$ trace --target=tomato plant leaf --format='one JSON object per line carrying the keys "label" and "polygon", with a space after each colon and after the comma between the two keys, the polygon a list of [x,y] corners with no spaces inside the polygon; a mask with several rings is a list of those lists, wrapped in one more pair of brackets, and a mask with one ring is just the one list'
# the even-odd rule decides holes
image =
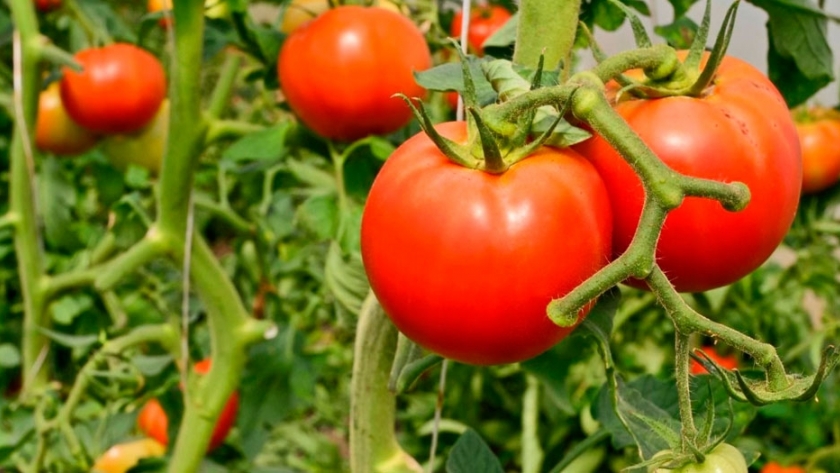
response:
{"label": "tomato plant leaf", "polygon": [[446,469],[447,473],[473,473],[477,472],[488,473],[503,473],[504,471],[500,462],[487,445],[478,433],[471,429],[469,429],[461,435],[454,445],[446,463]]}
{"label": "tomato plant leaf", "polygon": [[75,232],[71,231],[73,221],[72,210],[77,198],[75,189],[69,178],[65,175],[60,162],[53,156],[43,160],[39,188],[44,216],[44,234],[47,242],[51,245],[60,249],[69,250],[76,249],[80,243]]}
{"label": "tomato plant leaf", "polygon": [[83,293],[81,294],[69,294],[62,297],[51,304],[52,316],[53,320],[58,323],[64,325],[70,324],[75,318],[83,313],[91,310],[93,306],[93,299],[88,295]]}
{"label": "tomato plant leaf", "polygon": [[314,195],[306,199],[297,209],[295,216],[296,223],[301,227],[315,234],[320,242],[334,238],[338,227],[338,208],[335,196],[331,195]]}
{"label": "tomato plant leaf", "polygon": [[827,40],[827,21],[823,13],[814,7],[810,0],[750,0],[757,6],[765,10],[769,16],[767,26],[769,38],[768,63],[768,75],[784,97],[790,107],[803,103],[821,88],[833,80],[833,56]]}
{"label": "tomato plant leaf", "polygon": [[18,367],[21,362],[21,355],[17,346],[9,343],[0,344],[0,367],[7,369]]}
{"label": "tomato plant leaf", "polygon": [[220,164],[233,168],[241,162],[260,161],[262,166],[266,167],[278,161],[288,153],[286,142],[287,135],[292,125],[287,121],[283,121],[276,126],[268,129],[248,134],[234,143],[223,152]]}
{"label": "tomato plant leaf", "polygon": [[517,33],[519,14],[517,11],[508,19],[506,23],[487,38],[484,42],[482,46],[486,51],[489,48],[507,48],[511,46],[515,43]]}
{"label": "tomato plant leaf", "polygon": [[[454,90],[464,94],[464,80],[461,63],[455,63],[447,63],[436,66],[427,70],[415,73],[415,78],[418,84],[427,89],[439,91],[449,91]],[[484,60],[472,56],[468,56],[470,70],[474,82],[476,95],[480,105],[487,105],[496,101],[497,95],[492,86],[483,73],[481,64]]]}
{"label": "tomato plant leaf", "polygon": [[665,40],[668,44],[677,49],[688,49],[694,41],[697,32],[698,26],[694,21],[686,17],[682,17],[667,25],[659,25],[654,27],[654,32]]}
{"label": "tomato plant leaf", "polygon": [[684,16],[688,11],[698,0],[668,0],[673,7],[674,13],[675,22]]}
{"label": "tomato plant leaf", "polygon": [[343,256],[341,248],[337,243],[333,242],[330,246],[326,259],[325,272],[325,282],[338,303],[353,314],[358,314],[369,289],[369,285],[360,256],[354,253],[347,257]]}
{"label": "tomato plant leaf", "polygon": [[94,335],[71,335],[55,331],[42,327],[38,327],[38,331],[42,333],[49,338],[60,345],[72,348],[82,349],[90,347],[98,341],[98,336]]}

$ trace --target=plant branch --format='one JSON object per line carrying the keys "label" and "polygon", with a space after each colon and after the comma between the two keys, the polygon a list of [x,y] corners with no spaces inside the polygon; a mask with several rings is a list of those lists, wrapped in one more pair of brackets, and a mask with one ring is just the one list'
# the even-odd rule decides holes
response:
{"label": "plant branch", "polygon": [[240,71],[240,67],[242,63],[242,55],[238,53],[233,53],[227,55],[219,77],[213,90],[207,110],[208,117],[212,119],[217,119],[221,117],[230,100],[237,75]]}
{"label": "plant branch", "polygon": [[350,453],[351,472],[356,473],[423,473],[422,469],[415,459],[402,450],[396,439],[395,432],[396,395],[388,389],[389,376],[396,349],[398,332],[382,309],[371,291],[364,303],[360,313],[355,344],[351,386]]}

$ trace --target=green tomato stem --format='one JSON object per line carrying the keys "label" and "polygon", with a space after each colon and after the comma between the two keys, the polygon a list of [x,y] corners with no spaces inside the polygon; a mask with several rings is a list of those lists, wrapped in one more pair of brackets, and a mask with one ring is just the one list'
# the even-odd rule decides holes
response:
{"label": "green tomato stem", "polygon": [[790,382],[787,378],[785,368],[774,347],[770,344],[758,341],[722,324],[710,320],[692,309],[676,291],[661,269],[656,266],[646,281],[672,319],[677,330],[681,333],[688,335],[694,333],[699,333],[722,340],[733,347],[752,356],[757,364],[766,369],[769,388],[774,391],[780,391],[789,386]]}
{"label": "green tomato stem", "polygon": [[47,300],[40,288],[40,283],[45,271],[43,242],[39,231],[35,201],[34,148],[32,139],[34,135],[38,95],[40,90],[40,36],[33,3],[28,0],[11,0],[10,5],[16,30],[13,35],[14,75],[15,89],[13,100],[16,125],[10,149],[10,215],[16,216],[15,221],[14,243],[23,298],[23,309],[24,315],[22,348],[23,384],[20,397],[25,397],[46,384],[49,378],[48,364],[43,363],[50,342],[38,328],[49,326],[49,317],[46,308]]}
{"label": "green tomato stem", "polygon": [[205,137],[205,144],[210,144],[225,139],[235,139],[247,134],[266,130],[265,126],[237,120],[227,120],[215,119],[209,118],[207,133]]}
{"label": "green tomato stem", "polygon": [[195,203],[196,207],[207,211],[224,221],[233,229],[242,234],[252,234],[256,231],[254,225],[238,215],[230,207],[215,201],[208,197],[198,194],[195,198]]}
{"label": "green tomato stem", "polygon": [[559,66],[561,61],[571,58],[573,50],[581,4],[581,0],[564,0],[559,2],[555,0],[522,0],[519,9],[519,25],[527,25],[517,29],[517,36],[513,59],[514,63],[536,69],[543,55],[547,70],[554,70]]}
{"label": "green tomato stem", "polygon": [[207,115],[213,119],[217,119],[221,117],[231,97],[236,79],[239,73],[243,58],[241,54],[237,53],[227,55],[212,93],[207,110]]}
{"label": "green tomato stem", "polygon": [[397,441],[394,431],[395,425],[396,395],[388,389],[389,376],[396,349],[398,332],[380,306],[372,292],[366,298],[360,313],[355,344],[351,386],[350,451],[350,464],[352,473],[422,473],[422,469],[416,460],[403,451]]}
{"label": "green tomato stem", "polygon": [[683,334],[677,329],[675,336],[675,373],[682,433],[683,444],[681,447],[683,454],[690,450],[689,445],[695,446],[698,432],[694,420],[692,408],[690,388],[690,352],[691,348],[689,338],[689,334]]}

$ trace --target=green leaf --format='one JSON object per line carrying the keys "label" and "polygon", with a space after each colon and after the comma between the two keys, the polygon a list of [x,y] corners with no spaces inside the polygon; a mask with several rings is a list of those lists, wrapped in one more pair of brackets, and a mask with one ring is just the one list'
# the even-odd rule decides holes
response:
{"label": "green leaf", "polygon": [[338,225],[338,208],[335,195],[314,195],[306,199],[298,208],[295,215],[295,219],[298,225],[316,235],[320,241],[328,240],[334,238]]}
{"label": "green leaf", "polygon": [[335,176],[311,164],[289,158],[286,162],[290,173],[299,181],[312,187],[319,188],[326,191],[335,192],[336,188],[336,180]]}
{"label": "green leaf", "polygon": [[345,257],[338,243],[332,242],[328,251],[325,268],[325,279],[327,286],[340,305],[352,313],[358,314],[369,289],[369,285],[360,255],[354,253]]}
{"label": "green leaf", "polygon": [[131,358],[132,364],[146,377],[156,376],[163,372],[163,370],[173,362],[172,356],[168,355],[137,355]]}
{"label": "green leaf", "polygon": [[688,11],[698,0],[668,0],[672,6],[674,11],[674,16],[675,22],[683,17]]}
{"label": "green leaf", "polygon": [[249,134],[240,139],[227,148],[222,155],[222,164],[230,166],[237,164],[243,161],[260,161],[271,164],[279,160],[287,155],[286,137],[291,125],[289,121],[283,121],[275,127]]}
{"label": "green leaf", "polygon": [[51,306],[53,320],[58,323],[64,325],[70,324],[75,318],[83,313],[92,309],[93,305],[93,299],[88,295],[83,293],[81,294],[68,294],[53,302]]}
{"label": "green leaf", "polygon": [[469,429],[461,435],[454,445],[446,463],[446,469],[447,473],[504,473],[501,463],[478,433],[471,429]]}
{"label": "green leaf", "polygon": [[[415,73],[415,78],[418,84],[429,90],[446,91],[456,90],[460,93],[464,93],[464,81],[461,63],[456,62],[439,65],[424,71]],[[482,59],[472,56],[468,56],[470,69],[475,85],[479,105],[487,105],[496,101],[497,96],[492,86],[483,73],[481,66]]]}
{"label": "green leaf", "polygon": [[502,48],[511,46],[515,43],[517,32],[519,13],[515,12],[508,20],[505,24],[486,39],[482,46],[484,49],[491,48]]}
{"label": "green leaf", "polygon": [[767,27],[770,40],[768,55],[768,75],[784,97],[790,108],[804,102],[824,86],[833,80],[833,56],[827,40],[827,21],[823,13],[809,0],[750,0],[757,6],[765,10],[769,16]]}
{"label": "green leaf", "polygon": [[55,157],[48,157],[43,160],[40,178],[39,192],[44,216],[44,231],[47,242],[52,246],[67,250],[76,249],[80,243],[76,235],[71,229],[73,219],[71,211],[76,201],[77,195],[73,183],[65,176],[60,162]]}
{"label": "green leaf", "polygon": [[95,335],[72,335],[53,331],[39,326],[38,331],[42,333],[49,338],[60,345],[72,348],[83,349],[91,346],[97,342],[99,338]]}
{"label": "green leaf", "polygon": [[21,355],[19,349],[15,345],[8,343],[0,344],[0,368],[8,369],[19,367],[21,362]]}
{"label": "green leaf", "polygon": [[654,26],[654,32],[665,40],[668,44],[676,49],[688,49],[693,42],[697,32],[698,26],[694,21],[686,17],[682,17],[667,25]]}

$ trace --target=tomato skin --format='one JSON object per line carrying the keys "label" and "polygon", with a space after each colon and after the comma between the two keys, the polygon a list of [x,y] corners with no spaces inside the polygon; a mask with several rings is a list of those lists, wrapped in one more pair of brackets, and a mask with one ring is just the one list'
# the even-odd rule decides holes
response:
{"label": "tomato skin", "polygon": [[65,66],[61,87],[61,96],[68,113],[76,122],[92,131],[107,134],[130,133],[140,129],[153,118],[166,94],[166,79],[163,67],[157,58],[143,49],[130,44],[118,43],[104,47],[85,49],[74,56],[84,69],[80,74]]}
{"label": "tomato skin", "polygon": [[[725,57],[707,94],[699,98],[672,97],[650,100],[628,100],[615,105],[616,110],[667,165],[684,174],[729,182],[740,181],[750,187],[751,201],[742,212],[727,212],[718,202],[689,196],[679,208],[669,214],[665,222],[657,248],[657,261],[679,292],[698,292],[730,284],[751,272],[763,263],[779,244],[792,223],[799,201],[802,171],[799,144],[795,128],[783,99],[769,80],[755,68],[737,58]],[[615,218],[613,248],[617,256],[626,250],[636,230],[644,201],[644,193],[639,179],[630,167],[604,139],[597,136],[575,147],[595,164],[609,190]],[[628,281],[632,286],[647,287],[640,281]]]}
{"label": "tomato skin", "polygon": [[392,96],[399,92],[411,97],[423,97],[426,91],[414,82],[413,73],[431,67],[431,56],[423,35],[410,20],[397,13],[381,8],[367,8],[356,6],[342,6],[330,10],[296,30],[285,40],[279,56],[278,75],[283,91],[290,106],[307,126],[323,137],[343,141],[351,141],[373,134],[388,134],[409,123],[412,115],[408,106],[400,99]]}
{"label": "tomato skin", "polygon": [[[593,167],[574,151],[544,148],[497,176],[451,163],[424,133],[419,133],[400,146],[385,163],[373,185],[362,216],[361,239],[362,259],[374,293],[398,329],[421,346],[457,361],[479,365],[501,364],[524,360],[540,354],[569,334],[572,329],[558,327],[546,317],[546,305],[554,298],[564,295],[607,263],[610,251],[611,215],[605,189]],[[462,122],[450,122],[436,126],[441,135],[460,142],[466,139],[466,125]]]}
{"label": "tomato skin", "polygon": [[[738,368],[738,359],[732,355],[720,355],[713,346],[701,347],[701,350],[712,360],[724,368],[730,370]],[[690,373],[696,375],[705,374],[709,372],[698,362],[692,359],[690,366]]]}
{"label": "tomato skin", "polygon": [[165,446],[153,439],[149,438],[144,438],[133,441],[117,444],[108,449],[103,455],[98,458],[93,466],[93,473],[125,473],[139,462],[141,459],[151,457],[159,457],[165,455]]}
{"label": "tomato skin", "polygon": [[39,98],[35,135],[35,144],[42,151],[50,152],[60,156],[64,156],[80,154],[92,148],[97,143],[97,137],[91,132],[77,124],[67,113],[61,101],[58,83],[54,82],[41,92]]}
{"label": "tomato skin", "polygon": [[44,13],[60,8],[62,4],[62,0],[35,0],[35,5],[37,10]]}
{"label": "tomato skin", "polygon": [[796,124],[802,152],[803,171],[802,192],[806,194],[815,193],[826,189],[835,184],[840,176],[840,135],[840,119],[834,116],[816,117],[814,121]]}
{"label": "tomato skin", "polygon": [[[168,445],[168,419],[165,411],[157,399],[152,399],[145,404],[138,415],[137,423],[140,430],[164,445]],[[212,434],[208,448],[208,452],[221,445],[235,422],[239,404],[239,392],[234,392],[229,398],[222,411]],[[209,371],[211,362],[208,358],[195,364],[194,369],[197,374],[205,374]]]}
{"label": "tomato skin", "polygon": [[[477,6],[471,9],[470,23],[467,34],[468,40],[467,40],[470,50],[479,56],[484,55],[483,45],[486,40],[506,23],[511,18],[512,14],[505,8],[497,5],[483,6]],[[459,39],[462,31],[461,26],[463,15],[463,11],[457,11],[453,17],[450,32],[452,37]]]}
{"label": "tomato skin", "polygon": [[806,473],[805,469],[799,466],[783,466],[780,464],[772,461],[765,464],[760,471],[760,473]]}
{"label": "tomato skin", "polygon": [[135,133],[126,135],[111,135],[102,141],[102,150],[112,164],[120,170],[125,171],[131,163],[148,169],[154,174],[159,174],[164,156],[168,134],[170,111],[169,99],[165,99],[151,122]]}
{"label": "tomato skin", "polygon": [[[704,463],[700,464],[690,464],[680,468],[675,469],[659,468],[648,470],[655,473],[748,473],[746,461],[742,453],[735,447],[729,444],[722,443],[707,454]],[[668,451],[656,453],[655,457],[667,453]]]}

